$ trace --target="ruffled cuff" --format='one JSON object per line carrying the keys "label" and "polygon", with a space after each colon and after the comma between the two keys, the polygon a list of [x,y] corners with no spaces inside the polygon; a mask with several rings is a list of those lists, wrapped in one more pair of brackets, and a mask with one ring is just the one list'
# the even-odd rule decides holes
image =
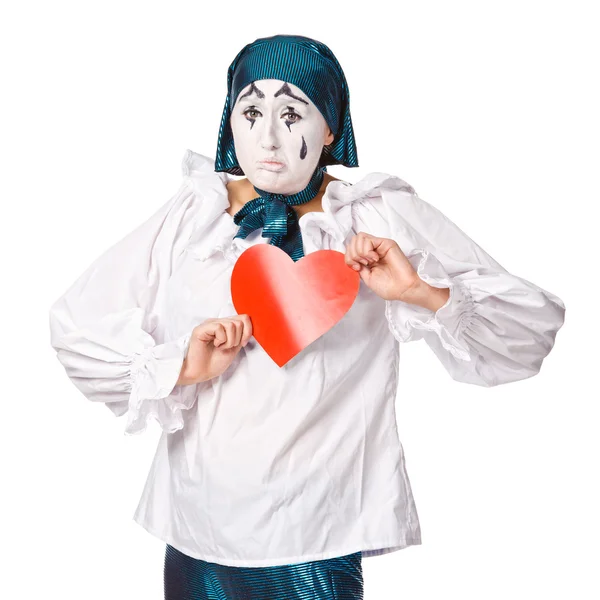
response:
{"label": "ruffled cuff", "polygon": [[400,343],[421,339],[430,331],[437,335],[443,348],[460,360],[471,361],[471,353],[462,333],[467,326],[475,310],[475,302],[463,281],[449,277],[441,262],[429,251],[422,249],[414,249],[406,256],[421,279],[434,287],[446,287],[450,289],[448,301],[435,312],[420,306],[399,301],[386,301],[385,313],[391,332]]}
{"label": "ruffled cuff", "polygon": [[183,428],[182,409],[190,409],[196,398],[196,385],[176,385],[188,349],[191,332],[175,340],[162,344],[149,347],[133,355],[130,374],[132,385],[129,399],[125,434],[138,434],[145,431],[150,418],[154,418],[167,434]]}

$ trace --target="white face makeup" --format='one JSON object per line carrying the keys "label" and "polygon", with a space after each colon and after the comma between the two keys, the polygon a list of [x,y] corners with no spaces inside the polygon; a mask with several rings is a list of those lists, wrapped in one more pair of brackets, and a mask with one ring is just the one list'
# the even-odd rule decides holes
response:
{"label": "white face makeup", "polygon": [[318,109],[298,87],[280,80],[264,79],[249,84],[240,91],[231,115],[230,122],[233,134],[235,149],[239,164],[248,179],[255,187],[274,193],[290,195],[298,192],[306,187],[319,161],[323,147],[334,140],[324,118]]}

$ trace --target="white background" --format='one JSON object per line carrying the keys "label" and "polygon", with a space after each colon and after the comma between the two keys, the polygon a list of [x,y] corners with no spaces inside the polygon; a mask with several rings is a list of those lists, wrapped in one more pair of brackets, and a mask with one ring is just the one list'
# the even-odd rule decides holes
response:
{"label": "white background", "polygon": [[2,69],[1,122],[2,366],[2,596],[8,598],[162,599],[164,545],[131,520],[160,434],[156,423],[142,436],[123,436],[124,421],[85,399],[69,381],[49,345],[47,310],[94,258],[152,214],[176,192],[181,180],[180,162],[187,148],[213,157],[226,90],[226,70],[239,50],[254,39],[279,33],[307,35],[328,44],[341,63],[349,84],[360,169],[329,168],[334,176],[354,182],[373,170],[393,173],[413,185],[421,197],[438,207],[507,269],[560,296],[567,306],[566,322],[538,377],[489,389],[452,381],[423,341],[403,345],[397,409],[399,430],[422,527],[423,545],[364,560],[365,599],[596,599],[600,597],[598,349],[599,326],[598,247],[599,158],[598,21],[591,2],[368,2],[352,7],[345,3],[244,1],[223,3],[54,0],[6,3],[0,16]]}

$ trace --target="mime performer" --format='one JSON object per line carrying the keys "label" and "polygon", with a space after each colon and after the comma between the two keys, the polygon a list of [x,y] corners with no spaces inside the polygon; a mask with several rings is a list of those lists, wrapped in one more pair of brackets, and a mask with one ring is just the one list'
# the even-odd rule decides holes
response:
{"label": "mime performer", "polygon": [[[164,584],[166,600],[218,599],[285,600],[307,599],[352,600],[363,598],[362,558],[377,556],[421,543],[421,531],[395,418],[400,344],[423,339],[453,380],[490,388],[537,375],[564,321],[565,307],[559,297],[504,269],[456,225],[398,176],[374,172],[352,184],[327,173],[328,165],[358,166],[346,78],[338,61],[326,44],[300,35],[274,35],[245,45],[230,65],[215,159],[187,150],[182,162],[183,181],[174,196],[95,260],[50,308],[51,343],[69,378],[88,400],[105,404],[116,416],[125,416],[125,433],[140,434],[153,418],[163,430],[134,520],[165,544]],[[319,249],[343,252],[345,265],[360,275],[359,293],[344,317],[285,364],[278,367],[253,336],[252,315],[237,314],[232,301],[231,274],[241,254],[257,244],[272,244],[297,262]]]}

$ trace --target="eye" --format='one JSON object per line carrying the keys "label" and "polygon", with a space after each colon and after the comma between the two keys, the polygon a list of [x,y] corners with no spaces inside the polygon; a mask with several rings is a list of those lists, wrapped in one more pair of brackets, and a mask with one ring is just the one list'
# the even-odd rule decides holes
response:
{"label": "eye", "polygon": [[292,123],[295,123],[302,119],[302,118],[299,114],[294,112],[289,111],[283,114],[281,118],[286,117],[286,121],[288,121]]}
{"label": "eye", "polygon": [[244,114],[248,120],[252,121],[256,119],[258,116],[262,116],[262,114],[255,108],[250,107],[241,113]]}

